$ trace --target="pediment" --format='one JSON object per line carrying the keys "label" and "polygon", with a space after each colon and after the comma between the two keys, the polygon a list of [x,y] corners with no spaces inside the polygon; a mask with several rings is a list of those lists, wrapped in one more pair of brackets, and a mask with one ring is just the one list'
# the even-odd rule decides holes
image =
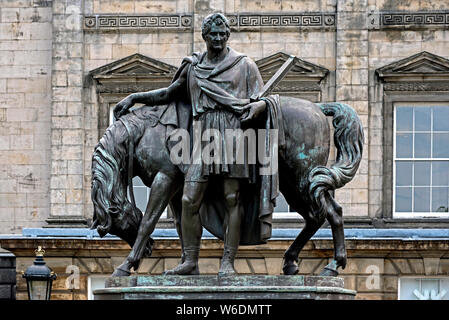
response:
{"label": "pediment", "polygon": [[[295,62],[291,70],[287,73],[286,78],[289,79],[294,79],[300,81],[310,81],[315,80],[319,82],[326,76],[329,71],[325,68],[322,67],[295,57]],[[268,78],[276,72],[290,56],[287,54],[282,52],[278,52],[270,56],[256,61],[256,63],[263,78]]]}
{"label": "pediment", "polygon": [[172,77],[177,69],[176,67],[137,53],[132,55],[108,64],[93,70],[90,73],[94,79],[107,78],[113,78],[134,77],[168,76]]}
{"label": "pediment", "polygon": [[444,78],[449,77],[449,60],[425,51],[390,64],[376,70],[377,75],[386,82],[393,81],[397,81],[397,79],[401,79],[405,81],[421,81],[425,78],[427,80],[441,80]]}

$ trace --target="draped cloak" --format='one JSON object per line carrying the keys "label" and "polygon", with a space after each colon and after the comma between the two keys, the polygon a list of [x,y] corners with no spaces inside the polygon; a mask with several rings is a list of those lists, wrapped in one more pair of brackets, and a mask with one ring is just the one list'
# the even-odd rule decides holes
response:
{"label": "draped cloak", "polygon": [[[187,69],[187,85],[188,97],[181,97],[167,105],[161,114],[159,121],[167,127],[166,138],[169,151],[177,143],[169,140],[170,136],[178,127],[189,131],[191,139],[190,152],[192,152],[192,120],[211,110],[227,110],[239,116],[246,111],[252,95],[257,93],[263,88],[263,82],[256,64],[246,56],[228,47],[228,53],[224,59],[213,68],[203,65],[202,61],[206,53],[195,53],[191,56],[185,58],[175,75],[173,81],[177,80],[186,67]],[[263,244],[271,237],[272,225],[272,214],[276,198],[279,193],[279,182],[277,170],[269,174],[257,174],[255,179],[241,180],[239,201],[242,212],[241,234],[240,245],[246,245]],[[223,239],[225,232],[224,220],[226,207],[220,176],[211,176],[200,209],[200,217],[202,225],[216,237]],[[266,98],[267,106],[266,115],[257,129],[267,129],[263,142],[265,155],[270,155],[270,163],[277,162],[278,148],[284,147],[285,141],[280,109],[279,96],[273,95]],[[179,168],[185,175],[191,164],[180,164]],[[269,129],[276,129],[278,134],[274,138],[269,133]]]}

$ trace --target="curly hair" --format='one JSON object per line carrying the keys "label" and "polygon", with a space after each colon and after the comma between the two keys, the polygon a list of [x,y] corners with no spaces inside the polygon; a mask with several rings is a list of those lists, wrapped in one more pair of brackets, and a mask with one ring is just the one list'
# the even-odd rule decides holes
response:
{"label": "curly hair", "polygon": [[203,20],[202,25],[202,34],[203,38],[209,33],[212,26],[212,24],[216,24],[218,26],[224,24],[226,27],[226,32],[228,39],[230,35],[230,29],[229,20],[221,13],[214,13],[209,15]]}

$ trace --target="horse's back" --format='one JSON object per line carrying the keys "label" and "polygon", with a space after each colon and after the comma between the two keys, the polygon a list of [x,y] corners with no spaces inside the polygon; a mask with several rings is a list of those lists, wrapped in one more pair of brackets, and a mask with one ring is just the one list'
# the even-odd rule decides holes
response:
{"label": "horse's back", "polygon": [[290,97],[282,96],[280,100],[285,136],[285,148],[280,157],[281,176],[290,177],[287,179],[295,179],[294,185],[302,190],[306,187],[308,174],[315,166],[326,165],[329,156],[330,140],[330,130],[327,118],[318,106],[314,103],[310,101],[294,97]]}

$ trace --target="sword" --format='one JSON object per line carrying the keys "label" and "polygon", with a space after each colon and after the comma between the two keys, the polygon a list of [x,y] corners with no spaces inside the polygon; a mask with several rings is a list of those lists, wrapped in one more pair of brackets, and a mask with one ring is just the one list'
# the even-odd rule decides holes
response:
{"label": "sword", "polygon": [[251,96],[250,100],[251,102],[258,101],[260,98],[265,97],[269,94],[272,90],[284,77],[288,72],[293,67],[294,63],[295,56],[291,55],[290,56],[277,72],[273,75],[270,79],[263,87],[260,92]]}

